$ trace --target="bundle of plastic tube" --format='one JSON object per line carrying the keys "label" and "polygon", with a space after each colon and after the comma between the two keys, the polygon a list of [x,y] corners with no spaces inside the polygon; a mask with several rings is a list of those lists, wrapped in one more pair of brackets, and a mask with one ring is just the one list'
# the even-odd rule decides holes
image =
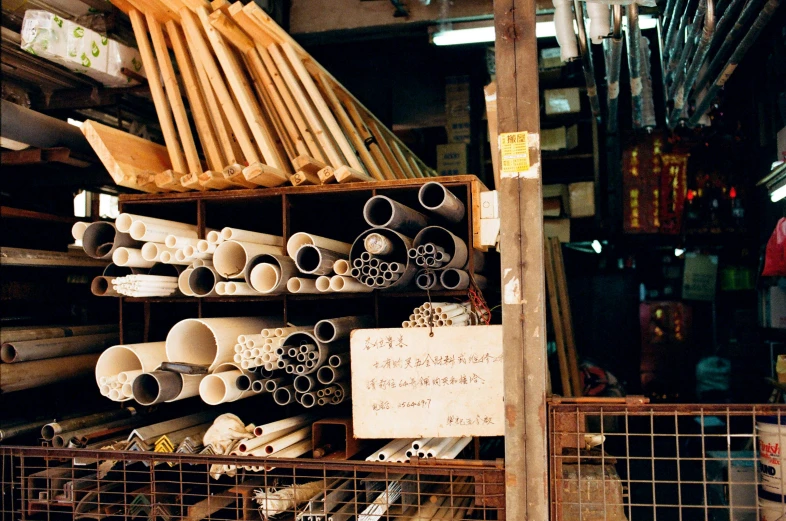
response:
{"label": "bundle of plastic tube", "polygon": [[448,437],[444,438],[425,438],[415,439],[405,438],[395,439],[367,457],[366,461],[386,461],[396,463],[408,463],[412,457],[417,456],[421,458],[454,459],[471,441],[472,437]]}
{"label": "bundle of plastic tube", "polygon": [[166,297],[180,294],[178,287],[178,278],[171,276],[141,275],[132,275],[134,274],[112,279],[113,290],[122,295],[132,297]]}
{"label": "bundle of plastic tube", "polygon": [[459,303],[437,302],[427,302],[422,305],[414,309],[408,320],[402,322],[402,328],[431,327],[442,327],[465,326],[477,325],[479,322],[476,312],[472,311],[472,307],[469,302]]}

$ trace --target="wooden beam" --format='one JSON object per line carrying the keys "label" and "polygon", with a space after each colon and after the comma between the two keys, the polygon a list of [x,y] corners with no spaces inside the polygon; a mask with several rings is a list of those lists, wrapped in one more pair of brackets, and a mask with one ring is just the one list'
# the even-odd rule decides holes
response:
{"label": "wooden beam", "polygon": [[18,248],[1,247],[0,250],[0,265],[5,266],[35,266],[58,267],[71,267],[102,268],[109,264],[108,261],[90,258],[85,255],[79,255],[61,252]]}
{"label": "wooden beam", "polygon": [[548,455],[546,405],[547,369],[545,307],[542,184],[540,171],[538,62],[535,0],[496,0],[493,7],[495,16],[498,128],[500,135],[515,132],[528,132],[529,168],[508,172],[503,170],[499,187],[500,211],[502,222],[500,242],[502,283],[502,302],[505,409],[505,482],[506,519],[518,520],[545,520],[549,518],[548,483]]}
{"label": "wooden beam", "polygon": [[69,224],[73,224],[80,220],[73,216],[67,216],[57,215],[35,211],[4,206],[0,206],[0,217],[6,219],[18,219],[35,220]]}

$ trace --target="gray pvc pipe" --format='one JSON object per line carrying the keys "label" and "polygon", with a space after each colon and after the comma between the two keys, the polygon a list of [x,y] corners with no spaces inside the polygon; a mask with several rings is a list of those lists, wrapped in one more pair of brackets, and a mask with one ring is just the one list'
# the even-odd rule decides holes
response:
{"label": "gray pvc pipe", "polygon": [[463,203],[453,194],[445,188],[445,186],[438,182],[429,182],[422,185],[418,193],[418,199],[421,205],[426,209],[451,222],[460,222],[466,214],[466,209]]}
{"label": "gray pvc pipe", "polygon": [[116,228],[114,224],[105,222],[93,222],[87,228],[83,236],[83,247],[86,254],[93,258],[105,260],[111,259],[115,250],[120,247],[139,247],[141,243],[133,239],[129,234],[120,232]]}
{"label": "gray pvc pipe", "polygon": [[429,224],[429,220],[426,216],[415,210],[391,199],[385,196],[378,195],[369,199],[364,206],[363,212],[364,218],[369,225],[375,227],[379,227],[396,230],[405,233],[414,233]]}

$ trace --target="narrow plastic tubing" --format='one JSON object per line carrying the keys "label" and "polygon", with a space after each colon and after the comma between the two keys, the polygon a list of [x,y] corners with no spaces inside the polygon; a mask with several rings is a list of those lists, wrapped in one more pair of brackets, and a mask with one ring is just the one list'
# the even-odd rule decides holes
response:
{"label": "narrow plastic tubing", "polygon": [[192,229],[180,229],[166,225],[150,224],[140,221],[134,221],[128,231],[129,235],[135,240],[142,241],[159,242],[164,243],[167,236],[177,233],[180,236],[194,238],[198,238],[196,227]]}
{"label": "narrow plastic tubing", "polygon": [[[167,227],[179,230],[197,230],[195,225],[168,220],[127,213],[124,212],[118,215],[116,219],[116,225],[121,232],[129,232],[133,222],[139,221],[144,223],[153,227]],[[173,234],[178,235],[174,231]]]}
{"label": "narrow plastic tubing", "polygon": [[105,260],[111,259],[115,250],[120,247],[141,247],[140,243],[132,238],[129,234],[119,232],[113,224],[104,222],[94,222],[87,227],[82,238],[84,251],[89,256],[93,258]]}
{"label": "narrow plastic tubing", "polygon": [[364,316],[354,316],[333,318],[320,320],[314,327],[314,336],[319,342],[326,343],[334,342],[344,338],[348,338],[352,330],[373,327],[375,326],[374,316],[366,315]]}
{"label": "narrow plastic tubing", "polygon": [[101,377],[109,378],[115,376],[121,372],[140,370],[147,372],[151,372],[158,368],[162,362],[167,361],[165,342],[149,342],[151,343],[128,344],[112,346],[101,354],[96,362],[95,369],[96,382],[100,384]]}
{"label": "narrow plastic tubing", "polygon": [[276,378],[274,379],[267,379],[264,383],[264,387],[267,392],[273,392],[281,385],[289,380],[285,378]]}
{"label": "narrow plastic tubing", "polygon": [[421,230],[415,237],[412,244],[416,247],[431,243],[443,249],[450,257],[450,261],[441,267],[444,268],[462,268],[466,266],[468,259],[468,251],[466,243],[461,239],[445,228],[437,226],[431,226]]}
{"label": "narrow plastic tubing", "polygon": [[216,249],[213,255],[213,264],[218,273],[227,278],[244,278],[245,270],[248,264],[255,256],[263,254],[281,255],[282,251],[280,247],[237,241],[223,241]]}
{"label": "narrow plastic tubing", "polygon": [[441,459],[453,459],[472,441],[472,437],[463,437],[455,441],[454,444],[448,447],[435,457]]}
{"label": "narrow plastic tubing", "polygon": [[337,368],[346,365],[348,365],[350,361],[350,357],[349,353],[342,353],[338,354],[331,355],[328,359],[328,364],[330,367]]}
{"label": "narrow plastic tubing", "polygon": [[117,297],[122,296],[112,287],[111,280],[115,277],[97,276],[91,281],[91,291],[93,295],[101,297]]}
{"label": "narrow plastic tubing", "polygon": [[132,385],[133,398],[142,405],[151,405],[168,401],[174,399],[180,394],[183,387],[183,380],[180,374],[166,371],[154,371],[138,376],[134,381]]}
{"label": "narrow plastic tubing", "polygon": [[251,383],[251,390],[256,393],[260,393],[264,391],[265,391],[264,385],[264,381],[260,380],[256,380],[252,382]]}
{"label": "narrow plastic tubing", "polygon": [[330,385],[344,378],[348,373],[346,366],[336,368],[329,366],[321,366],[317,372],[317,380],[324,385]]}
{"label": "narrow plastic tubing", "polygon": [[265,453],[270,454],[275,453],[311,437],[312,426],[308,425],[281,437],[271,441],[265,448]]}
{"label": "narrow plastic tubing", "polygon": [[287,291],[294,294],[310,294],[321,293],[316,287],[315,279],[310,279],[298,277],[292,277],[287,282]]}
{"label": "narrow plastic tubing", "polygon": [[206,234],[206,240],[212,244],[219,244],[225,241],[222,237],[221,231],[217,230],[212,230]]}
{"label": "narrow plastic tubing", "polygon": [[333,266],[333,270],[336,275],[344,276],[349,274],[351,267],[348,259],[340,259],[335,262]]}
{"label": "narrow plastic tubing", "polygon": [[313,408],[317,403],[317,399],[314,393],[305,393],[301,396],[300,403],[304,408]]}
{"label": "narrow plastic tubing", "polygon": [[316,381],[313,377],[306,375],[299,375],[294,379],[293,386],[296,392],[302,393],[306,393],[312,390],[316,385]]}
{"label": "narrow plastic tubing", "polygon": [[[412,239],[394,230],[390,230],[385,228],[374,228],[361,233],[356,239],[352,246],[350,257],[350,262],[362,257],[362,253],[366,253],[364,243],[365,237],[372,233],[378,233],[391,240],[395,244],[394,252],[390,255],[386,256],[384,260],[390,264],[394,262],[400,264],[403,268],[401,276],[398,280],[389,286],[386,290],[394,290],[402,288],[408,285],[414,277],[416,272],[415,262],[407,257],[407,250],[412,247]],[[364,275],[368,274],[366,265],[360,270]]]}
{"label": "narrow plastic tubing", "polygon": [[166,341],[166,353],[168,360],[206,365],[210,365],[211,371],[223,363],[227,363],[233,361],[234,349],[237,337],[241,334],[280,324],[281,320],[272,318],[240,317],[222,317],[218,318],[188,319],[179,322],[169,330]]}
{"label": "narrow plastic tubing", "polygon": [[83,237],[85,231],[90,223],[81,221],[74,223],[71,230],[72,236],[75,241],[81,241]]}
{"label": "narrow plastic tubing", "polygon": [[215,287],[215,291],[218,295],[223,296],[228,295],[226,287],[227,283],[228,282],[222,281],[220,281],[216,283]]}
{"label": "narrow plastic tubing", "polygon": [[226,290],[229,295],[238,296],[259,296],[260,292],[255,289],[244,282],[234,281],[227,281],[226,284]]}
{"label": "narrow plastic tubing", "polygon": [[316,279],[315,284],[317,291],[322,293],[331,291],[331,281],[330,277],[326,276],[321,276]]}
{"label": "narrow plastic tubing", "polygon": [[430,458],[433,457],[438,457],[438,455],[454,444],[455,444],[457,439],[450,437],[440,439],[437,443],[430,442],[428,449],[426,452],[426,456]]}
{"label": "narrow plastic tubing", "polygon": [[373,289],[359,282],[353,278],[339,275],[334,275],[329,282],[329,286],[332,291],[339,292],[371,292]]}
{"label": "narrow plastic tubing", "polygon": [[169,248],[175,249],[182,248],[188,245],[196,246],[199,243],[200,239],[191,236],[187,237],[182,236],[175,233],[167,236],[164,241],[165,246]]}
{"label": "narrow plastic tubing", "polygon": [[173,253],[178,249],[174,248],[170,248],[162,244],[153,242],[147,242],[142,246],[141,250],[142,258],[147,261],[160,262],[160,257],[162,252],[167,251]]}
{"label": "narrow plastic tubing", "polygon": [[316,349],[319,354],[316,365],[306,371],[305,365],[302,371],[296,374],[310,374],[314,372],[316,368],[324,364],[329,356],[338,352],[342,352],[347,351],[346,346],[340,344],[334,348],[330,348],[317,340],[315,336],[311,333],[306,331],[301,331],[290,334],[284,340],[284,346],[290,347],[299,346],[303,344],[312,344],[316,346]]}
{"label": "narrow plastic tubing", "polygon": [[193,269],[188,279],[188,285],[191,293],[197,297],[210,297],[219,295],[215,289],[217,283],[223,280],[220,274],[212,267],[203,266]]}
{"label": "narrow plastic tubing", "polygon": [[424,227],[428,226],[429,222],[428,218],[419,212],[393,200],[386,196],[378,195],[369,199],[364,205],[363,214],[365,220],[371,227],[381,227],[391,229],[405,233],[415,233]]}
{"label": "narrow plastic tubing", "polygon": [[347,260],[349,255],[309,244],[305,244],[297,250],[294,258],[298,269],[303,273],[315,275],[328,275],[332,272],[334,263],[338,260],[342,259]]}
{"label": "narrow plastic tubing", "polygon": [[267,245],[282,247],[284,246],[283,237],[275,235],[249,231],[230,227],[226,227],[221,230],[221,238],[225,241],[230,241],[230,240]]}
{"label": "narrow plastic tubing", "polygon": [[133,380],[144,372],[140,369],[141,370],[137,370],[125,371],[118,373],[117,378],[119,383],[124,384],[133,382]]}
{"label": "narrow plastic tubing", "polygon": [[445,220],[456,223],[461,221],[466,214],[466,209],[464,204],[453,194],[449,191],[440,182],[429,182],[422,185],[418,194],[418,199],[423,208],[437,214]]}
{"label": "narrow plastic tubing", "polygon": [[377,460],[382,461],[388,459],[396,453],[402,449],[406,448],[413,441],[409,438],[405,438],[401,439],[397,439],[392,441],[386,445],[379,451],[377,453]]}
{"label": "narrow plastic tubing", "polygon": [[127,267],[132,267],[151,268],[155,263],[155,261],[149,261],[144,259],[140,249],[123,247],[119,247],[113,252],[112,259],[113,263],[118,266]]}
{"label": "narrow plastic tubing", "polygon": [[273,396],[275,403],[281,406],[287,405],[291,403],[294,399],[294,387],[292,385],[279,387],[274,391]]}
{"label": "narrow plastic tubing", "polygon": [[341,254],[348,255],[351,248],[349,243],[339,241],[303,232],[297,232],[288,239],[286,247],[287,255],[294,259],[300,247],[307,244],[330,250]]}

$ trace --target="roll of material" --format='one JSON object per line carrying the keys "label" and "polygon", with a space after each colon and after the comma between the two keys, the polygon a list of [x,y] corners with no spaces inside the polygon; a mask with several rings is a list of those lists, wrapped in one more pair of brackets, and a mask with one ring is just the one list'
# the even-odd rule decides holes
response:
{"label": "roll of material", "polygon": [[429,182],[422,185],[418,194],[418,198],[421,206],[448,221],[456,223],[461,221],[466,214],[466,209],[464,204],[442,184],[438,182]]}
{"label": "roll of material", "polygon": [[111,347],[102,353],[95,365],[95,371],[96,383],[100,385],[101,377],[108,378],[127,371],[141,370],[145,372],[151,372],[158,368],[162,362],[167,361],[165,342],[152,342],[148,343],[118,345]]}
{"label": "roll of material", "polygon": [[213,257],[213,263],[216,270],[221,276],[228,278],[244,278],[244,275],[246,267],[253,257],[263,254],[282,255],[282,248],[276,246],[272,246],[238,241],[224,241],[217,247]]}
{"label": "roll of material", "polygon": [[93,258],[105,260],[111,259],[116,249],[123,247],[135,248],[141,247],[141,243],[133,239],[129,234],[118,231],[113,224],[104,222],[94,222],[87,227],[82,238],[84,251],[89,256]]}
{"label": "roll of material", "polygon": [[239,335],[259,331],[263,328],[277,327],[284,325],[281,318],[234,317],[222,317],[220,318],[187,319],[177,323],[170,331],[166,340],[166,353],[169,360],[206,365],[210,365],[211,371],[223,363],[233,362],[234,346]]}
{"label": "roll of material", "polygon": [[308,244],[346,255],[349,255],[351,244],[303,232],[297,232],[291,236],[287,242],[286,249],[287,255],[294,259],[298,250],[304,245]]}

